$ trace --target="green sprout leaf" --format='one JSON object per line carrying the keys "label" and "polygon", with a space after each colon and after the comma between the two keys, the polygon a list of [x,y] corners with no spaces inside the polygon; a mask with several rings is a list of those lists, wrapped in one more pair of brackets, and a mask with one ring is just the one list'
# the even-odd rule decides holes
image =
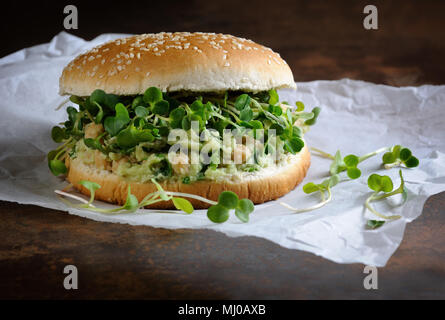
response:
{"label": "green sprout leaf", "polygon": [[374,214],[379,217],[383,219],[390,220],[397,220],[402,216],[398,215],[386,216],[380,213],[373,208],[370,203],[373,201],[381,200],[398,194],[402,194],[402,202],[398,205],[402,205],[406,201],[407,197],[407,191],[406,191],[401,169],[399,173],[401,179],[401,183],[398,189],[393,191],[393,183],[390,177],[386,176],[381,176],[377,174],[372,174],[368,179],[368,185],[371,189],[375,191],[371,196],[366,199],[365,203],[365,207]]}
{"label": "green sprout leaf", "polygon": [[235,101],[234,105],[236,109],[240,111],[244,109],[245,108],[250,106],[251,99],[249,95],[245,94],[243,94],[239,96],[238,97]]}
{"label": "green sprout leaf", "polygon": [[340,152],[341,151],[337,151],[332,162],[330,167],[330,171],[331,175],[334,175],[342,172],[346,170],[347,174],[350,179],[358,179],[361,175],[361,171],[357,167],[360,161],[359,157],[351,154],[347,156],[342,159]]}
{"label": "green sprout leaf", "polygon": [[360,169],[353,167],[348,167],[347,170],[347,174],[350,179],[356,179],[360,177],[361,175],[361,173]]}
{"label": "green sprout leaf", "polygon": [[218,204],[225,207],[229,209],[233,209],[237,208],[238,204],[238,195],[231,191],[224,191],[219,195],[218,200]]}
{"label": "green sprout leaf", "polygon": [[297,101],[296,104],[296,108],[297,106],[296,111],[299,112],[304,111],[305,107],[304,103],[300,101]]}
{"label": "green sprout leaf", "polygon": [[134,125],[130,125],[125,129],[119,132],[116,139],[117,143],[120,147],[126,148],[130,148],[135,146],[141,142],[153,142],[155,139],[153,135],[151,130],[147,129],[137,129]]}
{"label": "green sprout leaf", "polygon": [[82,180],[78,182],[78,183],[83,186],[89,191],[90,195],[90,199],[88,203],[88,205],[92,203],[94,201],[95,195],[95,191],[102,187],[97,183],[85,180]]}
{"label": "green sprout leaf", "polygon": [[191,214],[194,210],[193,206],[192,205],[188,200],[181,198],[174,197],[173,196],[172,201],[174,205],[178,210],[182,210],[184,212],[188,214]]}
{"label": "green sprout leaf", "polygon": [[86,188],[91,192],[89,193],[93,193],[98,189],[102,187],[97,183],[85,180],[81,180],[80,182],[79,180],[79,184],[85,187]]}
{"label": "green sprout leaf", "polygon": [[400,154],[399,156],[402,161],[406,161],[407,160],[412,156],[412,152],[408,148],[404,148],[400,150]]}
{"label": "green sprout leaf", "polygon": [[133,100],[131,104],[131,108],[135,110],[138,106],[140,106],[145,107],[146,105],[146,104],[143,99],[143,96],[136,96]]}
{"label": "green sprout leaf", "polygon": [[268,103],[272,105],[274,105],[278,103],[279,101],[279,96],[276,90],[272,89],[270,90],[269,91],[269,98],[270,96]]}
{"label": "green sprout leaf", "polygon": [[417,167],[419,165],[419,161],[416,157],[412,156],[411,156],[404,162],[407,167],[410,168]]}
{"label": "green sprout leaf", "polygon": [[303,191],[307,194],[313,193],[318,191],[322,191],[324,188],[325,187],[316,184],[312,182],[309,182],[303,186]]}
{"label": "green sprout leaf", "polygon": [[385,221],[383,220],[368,220],[367,223],[367,228],[370,229],[376,229],[380,227],[385,224]]}
{"label": "green sprout leaf", "polygon": [[164,115],[168,114],[169,110],[169,105],[168,101],[164,100],[163,100],[156,102],[152,108],[152,112],[155,114],[160,115]]}
{"label": "green sprout leaf", "polygon": [[127,110],[125,106],[121,103],[117,103],[115,107],[116,114],[114,117],[110,116],[105,119],[104,126],[106,131],[112,136],[114,136],[118,134],[130,121],[129,115]]}
{"label": "green sprout leaf", "polygon": [[129,184],[128,188],[126,201],[124,205],[122,207],[123,210],[126,210],[132,212],[136,211],[139,207],[139,203],[138,200],[135,195],[131,194],[131,188]]}
{"label": "green sprout leaf", "polygon": [[56,126],[52,128],[51,132],[51,136],[54,142],[59,143],[61,143],[63,140],[68,138],[68,137],[65,130],[60,127]]}
{"label": "green sprout leaf", "polygon": [[171,199],[171,197],[167,195],[167,194],[162,187],[155,179],[151,179],[151,181],[155,184],[157,188],[159,193],[162,200],[167,201]]}
{"label": "green sprout leaf", "polygon": [[373,174],[369,176],[368,180],[368,184],[369,188],[377,192],[383,191],[384,192],[388,192],[392,191],[393,187],[392,179],[388,176],[382,176],[377,174]]}
{"label": "green sprout leaf", "polygon": [[356,155],[352,155],[352,154],[345,157],[344,158],[344,162],[347,167],[356,167],[359,163],[359,159]]}
{"label": "green sprout leaf", "polygon": [[241,109],[240,116],[240,120],[248,122],[252,120],[253,118],[253,113],[250,107],[247,107],[242,110]]}
{"label": "green sprout leaf", "polygon": [[278,117],[282,115],[283,113],[283,111],[281,107],[277,105],[269,105],[268,110],[269,112]]}
{"label": "green sprout leaf", "polygon": [[63,161],[55,159],[54,160],[50,160],[48,164],[49,164],[50,171],[56,176],[63,174],[66,174],[68,170],[67,169]]}
{"label": "green sprout leaf", "polygon": [[96,124],[98,124],[102,123],[103,118],[104,116],[104,112],[102,107],[100,106],[102,105],[97,104],[97,106],[99,110],[97,114],[96,115],[95,119],[94,119]]}
{"label": "green sprout leaf", "polygon": [[261,121],[257,120],[251,120],[253,121],[249,121],[249,124],[252,129],[263,129],[263,125]]}
{"label": "green sprout leaf", "polygon": [[373,190],[378,192],[379,191],[381,190],[381,176],[377,174],[373,174],[369,176],[368,179],[367,184],[368,182],[368,187]]}
{"label": "green sprout leaf", "polygon": [[330,169],[330,173],[331,175],[338,174],[341,170],[343,162],[342,159],[340,152],[340,150],[339,150],[335,153],[333,161],[331,164]]}
{"label": "green sprout leaf", "polygon": [[393,183],[390,177],[385,175],[386,176],[381,176],[381,191],[386,192],[391,192],[393,189]]}
{"label": "green sprout leaf", "polygon": [[103,90],[97,89],[95,90],[94,90],[90,97],[90,102],[92,103],[96,103],[100,105],[105,103],[106,94]]}
{"label": "green sprout leaf", "polygon": [[304,146],[304,141],[297,137],[294,137],[284,142],[284,149],[293,154],[295,154],[301,151],[301,150]]}
{"label": "green sprout leaf", "polygon": [[321,111],[321,108],[317,107],[314,107],[311,112],[313,113],[313,117],[312,118],[305,121],[305,124],[310,126],[315,124],[318,117]]}
{"label": "green sprout leaf", "polygon": [[387,152],[383,155],[382,160],[384,164],[390,164],[395,162],[396,160],[396,158],[392,152]]}
{"label": "green sprout leaf", "polygon": [[141,106],[137,106],[135,109],[135,112],[136,116],[143,118],[147,117],[149,114],[149,110],[145,107]]}
{"label": "green sprout leaf", "polygon": [[105,96],[104,105],[108,107],[109,110],[115,110],[115,107],[119,100],[117,96],[113,94],[108,94]]}
{"label": "green sprout leaf", "polygon": [[94,150],[104,151],[102,144],[100,143],[100,139],[84,138],[84,144],[88,147]]}
{"label": "green sprout leaf", "polygon": [[222,223],[228,220],[229,218],[229,209],[219,204],[210,207],[207,212],[207,216],[212,222],[217,223]]}
{"label": "green sprout leaf", "polygon": [[172,129],[181,128],[182,128],[182,120],[184,119],[185,115],[185,110],[182,108],[177,108],[171,111],[169,116],[171,121],[170,124],[172,128]]}
{"label": "green sprout leaf", "polygon": [[149,87],[145,92],[143,97],[143,101],[151,105],[152,106],[156,103],[162,100],[162,92],[156,87]]}
{"label": "green sprout leaf", "polygon": [[85,100],[81,97],[73,95],[71,95],[69,99],[69,100],[75,104],[80,105],[84,104],[84,102]]}
{"label": "green sprout leaf", "polygon": [[419,164],[419,160],[414,156],[412,154],[411,150],[407,148],[403,148],[403,147],[399,145],[394,145],[390,151],[385,153],[382,158],[383,163],[387,169],[403,164],[409,168],[417,167]]}
{"label": "green sprout leaf", "polygon": [[254,205],[252,201],[248,199],[242,199],[240,200],[239,200],[238,204],[235,210],[235,214],[238,218],[240,221],[245,222],[245,223],[249,221],[249,216],[254,210]]}

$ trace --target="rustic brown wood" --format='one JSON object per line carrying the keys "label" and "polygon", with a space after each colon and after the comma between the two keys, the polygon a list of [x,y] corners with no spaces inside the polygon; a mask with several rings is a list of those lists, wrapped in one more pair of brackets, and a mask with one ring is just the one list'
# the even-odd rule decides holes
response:
{"label": "rustic brown wood", "polygon": [[[280,298],[289,299],[328,298],[378,299],[387,298],[445,298],[445,271],[444,224],[445,192],[429,198],[424,208],[422,216],[408,225],[403,242],[386,267],[379,270],[379,291],[363,290],[363,265],[340,265],[305,252],[285,249],[265,240],[252,237],[230,238],[213,231],[170,230],[96,222],[45,208],[0,202],[0,298],[124,298],[231,299]],[[363,8],[369,1],[226,1],[222,3],[201,0],[177,2],[160,1],[140,2],[79,2],[79,30],[71,33],[90,39],[103,32],[137,33],[180,30],[225,32],[253,39],[280,52],[293,69],[296,80],[337,79],[346,77],[393,85],[444,84],[445,80],[444,48],[445,42],[444,23],[445,1],[371,1],[379,8],[379,30],[367,31],[362,28]],[[62,28],[62,4],[36,3],[35,7],[24,10],[19,2],[8,2],[3,9],[2,30],[15,30],[3,36],[2,56],[24,47],[48,41]],[[80,272],[79,291],[63,290],[63,266],[74,263]]]}

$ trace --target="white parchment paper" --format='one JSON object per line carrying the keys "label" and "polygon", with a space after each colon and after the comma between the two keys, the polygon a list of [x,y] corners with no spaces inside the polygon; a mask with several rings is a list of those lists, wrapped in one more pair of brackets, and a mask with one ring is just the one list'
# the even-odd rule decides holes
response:
{"label": "white parchment paper", "polygon": [[[58,95],[58,80],[64,66],[77,55],[101,43],[122,35],[103,35],[89,42],[62,32],[49,43],[21,50],[0,60],[0,199],[61,210],[95,220],[168,228],[207,228],[223,232],[229,236],[255,236],[267,239],[287,248],[305,250],[340,263],[361,263],[383,267],[401,242],[406,224],[419,216],[427,197],[445,190],[445,86],[430,86],[398,88],[345,79],[338,81],[317,81],[297,84],[297,91],[285,90],[280,92],[281,99],[292,103],[300,99],[309,107],[320,106],[322,111],[318,122],[306,136],[308,144],[333,153],[340,148],[344,156],[350,153],[361,155],[385,146],[400,144],[408,146],[420,160],[419,168],[403,170],[410,198],[402,208],[383,203],[376,206],[386,213],[401,214],[404,218],[387,224],[376,230],[365,230],[366,219],[373,216],[365,212],[363,204],[370,192],[365,181],[371,172],[390,175],[398,186],[398,170],[386,170],[380,168],[381,156],[371,158],[362,164],[362,176],[359,180],[339,184],[333,190],[333,201],[319,210],[302,214],[294,214],[274,201],[257,206],[249,223],[243,224],[234,218],[223,224],[212,224],[203,210],[197,211],[191,215],[171,213],[146,213],[142,209],[139,213],[110,216],[67,208],[54,194],[54,189],[64,187],[66,183],[51,175],[47,167],[46,153],[55,147],[50,137],[50,130],[53,125],[66,119],[66,110],[54,110],[65,99]],[[306,207],[318,202],[318,196],[305,196],[300,186],[280,200],[297,207]],[[313,156],[312,164],[305,182],[313,181],[319,183],[326,176],[330,161]]]}

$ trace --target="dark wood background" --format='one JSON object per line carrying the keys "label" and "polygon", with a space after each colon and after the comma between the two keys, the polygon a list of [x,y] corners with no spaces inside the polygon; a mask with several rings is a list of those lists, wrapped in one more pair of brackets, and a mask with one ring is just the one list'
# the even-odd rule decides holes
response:
{"label": "dark wood background", "polygon": [[[340,265],[305,252],[285,249],[265,240],[252,237],[230,238],[212,231],[170,230],[95,222],[65,213],[34,206],[26,206],[0,201],[0,298],[166,298],[189,299],[320,299],[445,298],[445,273],[444,224],[445,192],[428,199],[419,219],[408,225],[403,242],[386,267],[379,269],[379,289],[368,291],[363,288],[363,265]],[[296,81],[351,78],[398,86],[445,83],[445,31],[445,1],[258,1],[163,1],[94,1],[87,2],[73,1],[65,4],[75,4],[79,11],[79,29],[69,32],[89,40],[105,32],[134,33],[169,31],[203,31],[228,33],[252,39],[281,53],[293,70]],[[25,47],[47,42],[62,29],[64,1],[27,3],[15,2],[2,3],[2,43],[0,57]],[[74,263],[79,269],[79,290],[63,290],[63,266]],[[379,11],[379,29],[368,31],[363,28],[363,9],[366,4],[375,4]]]}

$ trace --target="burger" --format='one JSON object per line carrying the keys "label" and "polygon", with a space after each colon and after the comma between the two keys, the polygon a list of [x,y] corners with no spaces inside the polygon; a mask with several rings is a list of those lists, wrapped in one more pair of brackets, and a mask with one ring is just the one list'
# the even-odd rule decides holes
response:
{"label": "burger", "polygon": [[[91,191],[80,181],[91,181],[102,186],[95,193],[96,199],[115,204],[125,204],[129,185],[133,195],[140,201],[148,194],[155,192],[158,184],[165,190],[200,196],[215,201],[223,191],[232,191],[242,198],[247,198],[256,204],[279,198],[292,190],[303,180],[310,165],[310,154],[303,137],[309,126],[313,124],[319,112],[317,108],[308,113],[300,101],[293,107],[279,99],[276,89],[296,88],[292,72],[286,62],[275,52],[250,40],[223,34],[178,32],[137,35],[108,42],[78,56],[65,67],[60,78],[60,95],[70,95],[66,121],[52,128],[52,137],[60,146],[48,154],[49,166],[54,175],[63,175],[79,191],[88,195]],[[151,208],[174,208],[172,201],[160,201],[150,205]],[[208,208],[208,203],[192,198],[191,202],[195,208]]]}

